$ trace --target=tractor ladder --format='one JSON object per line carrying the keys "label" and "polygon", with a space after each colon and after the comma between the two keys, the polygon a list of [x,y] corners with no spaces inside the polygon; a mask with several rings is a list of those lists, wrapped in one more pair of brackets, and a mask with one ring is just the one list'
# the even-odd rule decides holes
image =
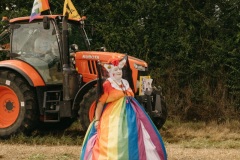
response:
{"label": "tractor ladder", "polygon": [[43,118],[44,122],[60,122],[60,108],[59,110],[60,105],[61,91],[59,90],[55,91],[48,91],[44,92],[44,100],[43,105],[44,103],[43,108],[44,114]]}

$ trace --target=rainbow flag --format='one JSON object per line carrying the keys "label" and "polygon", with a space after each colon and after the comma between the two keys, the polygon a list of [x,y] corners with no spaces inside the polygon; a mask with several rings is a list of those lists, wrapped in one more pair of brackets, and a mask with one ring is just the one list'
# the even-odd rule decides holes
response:
{"label": "rainbow flag", "polygon": [[30,22],[34,19],[42,13],[40,12],[50,9],[49,5],[48,0],[34,0],[32,11],[31,13],[29,22]]}

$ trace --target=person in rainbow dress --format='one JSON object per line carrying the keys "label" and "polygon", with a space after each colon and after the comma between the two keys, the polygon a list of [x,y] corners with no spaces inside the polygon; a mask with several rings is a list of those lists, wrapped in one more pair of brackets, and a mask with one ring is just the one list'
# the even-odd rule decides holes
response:
{"label": "person in rainbow dress", "polygon": [[110,60],[109,64],[103,64],[109,74],[109,76],[103,84],[103,93],[97,102],[94,119],[90,124],[84,139],[80,156],[80,160],[167,160],[167,155],[166,150],[160,134],[150,118],[143,108],[134,97],[134,94],[127,80],[122,78],[122,69],[126,62],[125,57],[121,60],[116,59]]}

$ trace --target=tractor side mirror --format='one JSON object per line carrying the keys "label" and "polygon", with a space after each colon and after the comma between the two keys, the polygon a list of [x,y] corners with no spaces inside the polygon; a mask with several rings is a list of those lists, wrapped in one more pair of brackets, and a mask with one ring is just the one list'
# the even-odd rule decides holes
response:
{"label": "tractor side mirror", "polygon": [[4,22],[9,22],[9,21],[8,17],[3,16],[1,21]]}
{"label": "tractor side mirror", "polygon": [[43,25],[44,29],[50,29],[50,21],[48,17],[46,16],[44,16],[43,19]]}

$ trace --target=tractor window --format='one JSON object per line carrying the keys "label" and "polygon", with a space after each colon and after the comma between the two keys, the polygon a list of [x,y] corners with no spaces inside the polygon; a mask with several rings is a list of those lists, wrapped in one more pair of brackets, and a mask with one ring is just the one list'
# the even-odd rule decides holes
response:
{"label": "tractor window", "polygon": [[81,28],[80,24],[73,23],[69,23],[68,25],[69,37],[69,42],[70,46],[72,44],[77,44],[79,49],[79,50],[83,51],[84,50],[89,50],[87,42],[88,41],[86,35],[85,31]]}
{"label": "tractor window", "polygon": [[[56,39],[55,35],[52,35],[51,29],[49,30],[44,30],[43,27],[42,23],[30,23],[26,24],[23,24],[19,25],[19,27],[13,30],[12,47],[12,52],[14,53],[21,54],[25,52],[26,53],[33,53],[35,48],[37,44],[34,42],[38,39],[44,39],[44,41],[40,41],[45,43],[39,43],[39,47],[43,47],[46,49],[44,50],[49,50],[50,48],[51,43],[49,42],[53,42],[55,38]],[[41,49],[41,52],[46,52],[46,51],[42,51]]]}
{"label": "tractor window", "polygon": [[18,27],[13,27],[12,44],[11,48],[12,53],[16,53],[17,57],[15,58],[25,61],[33,66],[42,76],[46,83],[61,83],[62,79],[61,73],[58,68],[59,68],[60,60],[57,38],[54,30],[53,25],[50,25],[50,29],[47,30],[43,28],[42,22],[37,22],[33,23],[20,24]]}
{"label": "tractor window", "polygon": [[7,58],[7,54],[9,53],[10,49],[10,32],[8,28],[4,30],[0,35],[0,60],[8,59]]}

